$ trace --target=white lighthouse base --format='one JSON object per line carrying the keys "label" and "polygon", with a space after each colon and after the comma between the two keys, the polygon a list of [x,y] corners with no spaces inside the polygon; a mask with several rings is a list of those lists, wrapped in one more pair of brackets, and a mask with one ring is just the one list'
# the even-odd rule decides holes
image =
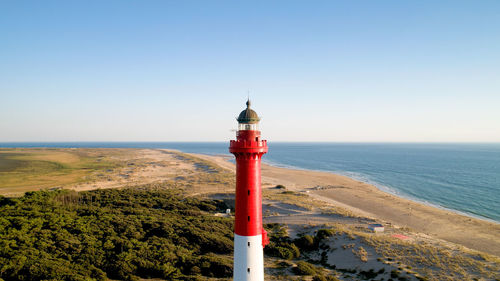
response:
{"label": "white lighthouse base", "polygon": [[262,235],[250,236],[240,236],[234,233],[234,262],[233,277],[234,281],[264,281],[264,267],[263,254]]}

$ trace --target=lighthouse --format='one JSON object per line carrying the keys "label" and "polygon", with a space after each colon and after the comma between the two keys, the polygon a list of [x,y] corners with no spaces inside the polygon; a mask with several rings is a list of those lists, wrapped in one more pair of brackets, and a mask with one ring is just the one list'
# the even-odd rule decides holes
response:
{"label": "lighthouse", "polygon": [[258,126],[260,119],[255,111],[250,108],[250,100],[246,102],[247,108],[240,113],[237,119],[238,123],[238,130],[236,136],[236,140],[231,140],[229,150],[236,157],[236,182],[235,205],[234,248],[234,263],[233,276],[235,281],[264,281],[264,274],[263,248],[268,242],[267,234],[263,228],[262,223],[261,166],[261,158],[268,150],[267,141],[261,139],[260,132]]}

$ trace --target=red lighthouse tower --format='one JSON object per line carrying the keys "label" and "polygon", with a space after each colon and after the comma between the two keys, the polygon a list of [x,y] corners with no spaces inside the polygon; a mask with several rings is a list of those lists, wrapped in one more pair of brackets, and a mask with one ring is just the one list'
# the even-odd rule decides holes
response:
{"label": "red lighthouse tower", "polygon": [[236,156],[236,194],[234,240],[234,280],[238,281],[245,280],[260,281],[264,280],[263,253],[263,248],[267,243],[267,234],[263,228],[262,223],[261,167],[261,158],[268,150],[267,141],[261,139],[258,123],[260,120],[256,112],[251,109],[249,99],[246,104],[247,108],[241,112],[237,119],[238,123],[238,128],[236,140],[231,140],[229,151]]}

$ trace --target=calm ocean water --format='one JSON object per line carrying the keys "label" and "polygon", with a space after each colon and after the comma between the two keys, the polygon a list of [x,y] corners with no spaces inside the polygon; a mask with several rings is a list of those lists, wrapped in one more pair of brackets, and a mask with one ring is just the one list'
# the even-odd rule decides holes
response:
{"label": "calm ocean water", "polygon": [[[429,204],[453,210],[473,216],[500,222],[500,144],[434,144],[354,143],[271,143],[269,152],[264,158],[266,162],[276,166],[325,171],[346,175],[359,180],[373,184],[382,190],[404,197]],[[176,149],[186,152],[210,154],[228,154],[228,143],[164,143],[148,142],[144,143],[122,142],[111,143],[88,142],[86,143],[0,143],[0,147],[123,147],[146,148],[167,148]]]}

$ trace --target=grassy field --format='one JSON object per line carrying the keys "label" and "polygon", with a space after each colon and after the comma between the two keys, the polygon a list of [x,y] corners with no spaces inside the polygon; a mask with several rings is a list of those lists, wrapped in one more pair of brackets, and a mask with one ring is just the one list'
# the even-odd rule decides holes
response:
{"label": "grassy field", "polygon": [[119,161],[113,160],[110,154],[103,154],[96,150],[50,149],[0,149],[0,194],[9,195],[19,195],[26,191],[48,188],[62,187],[67,184],[78,182],[82,180],[87,176],[94,172],[114,168],[120,165]]}

